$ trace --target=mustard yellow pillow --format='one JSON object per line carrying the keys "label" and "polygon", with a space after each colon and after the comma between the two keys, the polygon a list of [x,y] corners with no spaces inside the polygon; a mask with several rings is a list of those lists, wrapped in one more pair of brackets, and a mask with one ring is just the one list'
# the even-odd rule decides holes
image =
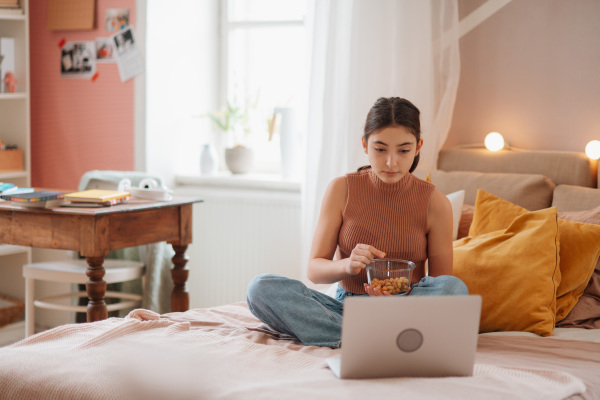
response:
{"label": "mustard yellow pillow", "polygon": [[560,279],[559,264],[559,245],[556,208],[549,208],[533,212],[528,212],[514,219],[505,230],[500,230],[477,236],[470,236],[453,242],[454,250],[454,263],[453,274],[465,282],[471,294],[478,294],[482,296],[482,308],[480,326],[480,332],[505,331],[520,331],[531,332],[544,336],[551,336],[555,325],[556,290]]}
{"label": "mustard yellow pillow", "polygon": [[[560,284],[557,291],[556,320],[558,322],[565,318],[579,300],[591,278],[600,254],[600,226],[558,218],[558,225],[560,244]],[[478,235],[506,228],[515,218],[529,211],[523,208],[480,189],[477,194],[474,217],[468,235]]]}

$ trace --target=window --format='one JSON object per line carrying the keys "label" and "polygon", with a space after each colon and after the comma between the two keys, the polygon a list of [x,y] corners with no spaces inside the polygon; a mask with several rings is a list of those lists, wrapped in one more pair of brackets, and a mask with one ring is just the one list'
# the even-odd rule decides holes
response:
{"label": "window", "polygon": [[304,20],[307,6],[306,0],[221,0],[221,77],[220,82],[221,104],[231,103],[241,107],[248,107],[249,113],[247,143],[251,145],[255,152],[255,172],[279,172],[281,163],[277,127],[274,134],[269,135],[269,124],[273,121],[274,111],[277,107],[293,107],[297,117],[303,115],[307,86],[306,37]]}

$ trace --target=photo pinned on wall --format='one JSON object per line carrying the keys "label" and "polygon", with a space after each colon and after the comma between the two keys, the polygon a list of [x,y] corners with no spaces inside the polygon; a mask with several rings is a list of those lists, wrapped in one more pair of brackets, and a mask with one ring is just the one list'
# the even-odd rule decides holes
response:
{"label": "photo pinned on wall", "polygon": [[96,59],[97,63],[114,63],[115,61],[114,56],[114,52],[112,43],[111,38],[105,37],[97,37],[96,40]]}
{"label": "photo pinned on wall", "polygon": [[106,9],[105,16],[105,23],[106,31],[110,32],[119,31],[125,28],[129,25],[129,9]]}
{"label": "photo pinned on wall", "polygon": [[122,82],[126,81],[144,72],[144,62],[136,43],[133,30],[131,26],[130,26],[116,33],[110,37],[114,50],[114,55],[118,68],[120,76]]}
{"label": "photo pinned on wall", "polygon": [[93,41],[82,41],[80,42],[66,42],[61,49],[61,77],[68,78],[80,78],[87,79],[92,78],[96,71],[95,42]]}

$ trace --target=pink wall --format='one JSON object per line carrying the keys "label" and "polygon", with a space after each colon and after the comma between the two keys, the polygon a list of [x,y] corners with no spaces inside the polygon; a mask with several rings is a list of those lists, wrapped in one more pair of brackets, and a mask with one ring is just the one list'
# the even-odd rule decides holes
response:
{"label": "pink wall", "polygon": [[[500,131],[514,148],[582,152],[589,140],[600,139],[600,119],[597,114],[600,107],[600,49],[598,42],[600,35],[600,0],[565,1],[561,0],[540,0],[516,1],[511,2],[460,39],[461,74],[452,124],[445,147],[468,144],[482,143],[486,134],[492,131]],[[464,18],[482,4],[485,0],[459,0],[459,18]]]}
{"label": "pink wall", "polygon": [[69,41],[86,41],[111,35],[104,27],[105,8],[130,8],[130,24],[135,25],[135,0],[96,0],[96,29],[83,31],[50,31],[46,28],[48,0],[30,0],[31,132],[32,186],[76,189],[83,173],[92,169],[111,170],[132,170],[134,166],[134,90],[133,79],[121,83],[116,64],[97,64],[97,80],[60,78],[60,43],[62,39]]}

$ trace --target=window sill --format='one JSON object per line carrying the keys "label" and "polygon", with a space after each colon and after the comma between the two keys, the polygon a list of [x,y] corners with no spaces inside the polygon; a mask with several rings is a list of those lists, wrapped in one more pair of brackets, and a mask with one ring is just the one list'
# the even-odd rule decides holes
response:
{"label": "window sill", "polygon": [[215,175],[179,175],[175,177],[175,182],[177,186],[188,186],[223,189],[237,189],[258,190],[283,192],[300,193],[301,189],[301,182],[298,180],[292,180],[283,178],[278,174],[232,174],[228,172],[222,172]]}

